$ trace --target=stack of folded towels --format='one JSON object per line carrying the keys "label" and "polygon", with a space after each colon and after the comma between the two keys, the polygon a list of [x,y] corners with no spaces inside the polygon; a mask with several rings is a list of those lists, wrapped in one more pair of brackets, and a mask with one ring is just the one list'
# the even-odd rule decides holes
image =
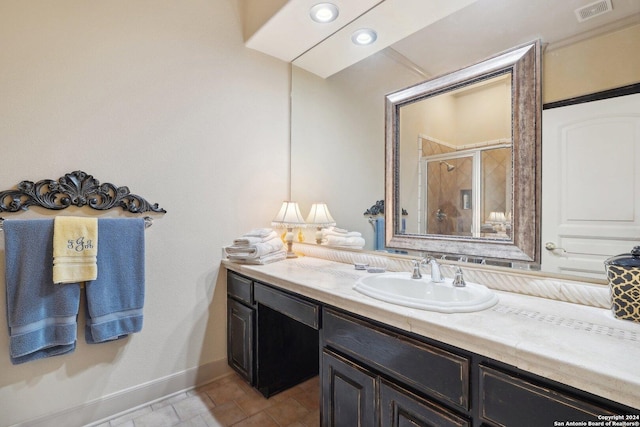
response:
{"label": "stack of folded towels", "polygon": [[322,230],[322,242],[326,245],[361,249],[365,246],[365,241],[361,234],[361,233],[354,231],[350,232],[346,230],[335,227],[330,227]]}
{"label": "stack of folded towels", "polygon": [[276,232],[270,228],[260,228],[254,229],[234,240],[232,245],[225,247],[224,249],[228,259],[235,262],[250,264],[265,264],[286,259],[286,250],[282,241]]}

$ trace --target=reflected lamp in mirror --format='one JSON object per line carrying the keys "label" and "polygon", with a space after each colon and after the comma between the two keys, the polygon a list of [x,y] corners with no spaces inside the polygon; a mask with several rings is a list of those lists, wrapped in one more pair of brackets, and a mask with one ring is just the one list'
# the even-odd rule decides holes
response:
{"label": "reflected lamp in mirror", "polygon": [[305,223],[316,227],[316,233],[315,235],[317,244],[321,244],[322,240],[322,228],[336,225],[335,221],[331,215],[326,204],[324,203],[313,203],[308,216]]}
{"label": "reflected lamp in mirror", "polygon": [[504,212],[491,212],[488,219],[488,222],[493,225],[495,230],[499,232],[503,232],[506,231],[506,226],[505,224],[507,220]]}
{"label": "reflected lamp in mirror", "polygon": [[488,220],[489,222],[497,224],[498,223],[503,223],[506,221],[506,217],[504,212],[491,212]]}
{"label": "reflected lamp in mirror", "polygon": [[287,258],[294,258],[298,257],[292,252],[292,245],[294,238],[293,228],[303,228],[307,226],[302,216],[297,202],[289,201],[284,201],[279,211],[272,221],[272,227],[279,228],[286,228],[287,230],[285,237],[285,241],[287,245]]}

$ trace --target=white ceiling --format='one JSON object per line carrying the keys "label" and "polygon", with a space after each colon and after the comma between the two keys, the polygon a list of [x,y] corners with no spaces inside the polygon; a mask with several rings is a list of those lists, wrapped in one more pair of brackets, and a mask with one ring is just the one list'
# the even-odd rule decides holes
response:
{"label": "white ceiling", "polygon": [[[473,63],[519,44],[541,39],[543,43],[553,45],[640,22],[640,0],[611,0],[613,10],[589,20],[579,23],[574,11],[596,0],[328,0],[341,8],[338,20],[331,24],[318,24],[309,19],[309,9],[321,0],[290,0],[247,40],[247,46],[296,65],[325,78],[374,53],[389,46],[415,64],[428,75],[437,75]],[[378,33],[378,39],[374,45],[365,47],[352,45],[350,38],[353,30],[364,27],[374,28]]]}

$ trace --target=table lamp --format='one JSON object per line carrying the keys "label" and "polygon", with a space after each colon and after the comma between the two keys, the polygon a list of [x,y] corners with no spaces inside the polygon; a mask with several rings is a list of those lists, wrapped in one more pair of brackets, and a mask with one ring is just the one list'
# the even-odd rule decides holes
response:
{"label": "table lamp", "polygon": [[324,203],[313,203],[310,212],[306,220],[306,224],[315,226],[317,230],[315,235],[316,239],[316,243],[319,244],[322,242],[322,227],[336,226],[336,223],[329,212],[327,205]]}
{"label": "table lamp", "polygon": [[292,252],[292,245],[294,238],[293,228],[303,227],[307,226],[300,212],[297,202],[288,201],[284,201],[278,213],[272,221],[272,227],[281,228],[286,228],[287,230],[285,237],[285,241],[287,245],[287,258],[294,258],[298,257]]}

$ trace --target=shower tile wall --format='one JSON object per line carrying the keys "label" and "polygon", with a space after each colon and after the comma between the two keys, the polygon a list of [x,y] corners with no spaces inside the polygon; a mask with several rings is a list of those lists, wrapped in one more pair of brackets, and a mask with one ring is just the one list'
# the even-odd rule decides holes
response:
{"label": "shower tile wall", "polygon": [[447,160],[455,169],[448,171],[446,166],[437,162],[429,163],[427,172],[429,185],[428,190],[429,214],[427,223],[428,233],[447,235],[470,235],[471,229],[472,209],[462,209],[461,190],[471,190],[472,184],[472,161],[470,157]]}
{"label": "shower tile wall", "polygon": [[[427,233],[447,235],[471,235],[472,209],[462,209],[462,190],[472,190],[472,162],[471,157],[446,160],[456,168],[448,172],[446,165],[435,162],[430,162],[427,167],[427,180],[428,184],[427,193],[428,206]],[[483,193],[481,222],[486,222],[490,212],[495,211],[508,213],[511,202],[511,198],[506,189],[509,184],[507,180],[510,176],[511,166],[511,148],[500,148],[491,150],[486,150],[481,153],[482,169],[482,183]],[[422,154],[426,157],[438,154],[452,153],[456,150],[436,142],[423,139]]]}
{"label": "shower tile wall", "polygon": [[490,212],[503,212],[506,214],[510,211],[511,203],[511,195],[507,193],[507,177],[511,176],[511,148],[498,148],[500,149],[486,150],[482,152],[482,162],[483,168],[482,172],[483,204],[484,209],[483,214],[483,223],[489,216]]}

